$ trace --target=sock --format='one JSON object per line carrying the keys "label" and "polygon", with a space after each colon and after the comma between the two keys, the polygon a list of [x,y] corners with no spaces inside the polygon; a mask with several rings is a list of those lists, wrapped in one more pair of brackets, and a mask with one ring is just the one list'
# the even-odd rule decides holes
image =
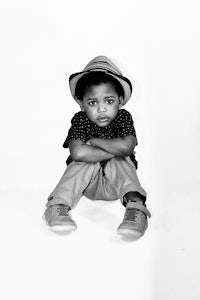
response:
{"label": "sock", "polygon": [[146,197],[142,195],[138,192],[129,192],[125,194],[123,198],[123,204],[126,208],[127,203],[130,202],[140,202],[145,206]]}

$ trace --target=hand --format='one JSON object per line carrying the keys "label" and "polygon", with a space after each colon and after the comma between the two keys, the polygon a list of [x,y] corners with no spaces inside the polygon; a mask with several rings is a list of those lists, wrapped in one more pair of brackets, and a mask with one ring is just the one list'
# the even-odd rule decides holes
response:
{"label": "hand", "polygon": [[87,145],[91,145],[90,141],[89,139],[86,143]]}

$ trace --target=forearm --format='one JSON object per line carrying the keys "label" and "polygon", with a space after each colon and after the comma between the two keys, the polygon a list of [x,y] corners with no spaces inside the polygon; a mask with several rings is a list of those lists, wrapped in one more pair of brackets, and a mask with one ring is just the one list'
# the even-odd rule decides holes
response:
{"label": "forearm", "polygon": [[93,162],[98,162],[111,159],[116,156],[98,147],[96,147],[91,145],[83,144],[78,147],[71,153],[72,158],[74,161]]}
{"label": "forearm", "polygon": [[112,154],[116,156],[128,156],[133,153],[134,148],[136,145],[136,141],[135,137],[131,136],[129,136],[125,138],[116,138],[110,139],[94,138],[90,139],[90,144],[93,146],[98,147],[103,150]]}

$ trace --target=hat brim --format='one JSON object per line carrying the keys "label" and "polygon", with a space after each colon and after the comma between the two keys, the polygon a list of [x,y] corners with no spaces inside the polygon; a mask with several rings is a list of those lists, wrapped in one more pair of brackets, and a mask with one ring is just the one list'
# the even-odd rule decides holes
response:
{"label": "hat brim", "polygon": [[69,78],[69,83],[70,89],[72,96],[78,104],[78,100],[75,96],[75,91],[77,83],[81,77],[82,77],[87,74],[92,72],[96,72],[100,71],[105,73],[108,74],[116,79],[121,85],[124,91],[124,94],[122,106],[126,104],[130,98],[132,93],[132,85],[129,79],[121,75],[115,74],[112,72],[105,69],[99,68],[95,68],[94,70],[84,71],[77,73],[72,74]]}

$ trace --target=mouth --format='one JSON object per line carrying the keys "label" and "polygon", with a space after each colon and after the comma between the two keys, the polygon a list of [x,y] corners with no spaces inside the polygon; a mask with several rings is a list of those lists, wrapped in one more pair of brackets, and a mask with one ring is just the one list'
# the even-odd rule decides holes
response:
{"label": "mouth", "polygon": [[106,122],[110,119],[106,117],[100,117],[99,116],[98,121],[104,123],[102,122]]}

